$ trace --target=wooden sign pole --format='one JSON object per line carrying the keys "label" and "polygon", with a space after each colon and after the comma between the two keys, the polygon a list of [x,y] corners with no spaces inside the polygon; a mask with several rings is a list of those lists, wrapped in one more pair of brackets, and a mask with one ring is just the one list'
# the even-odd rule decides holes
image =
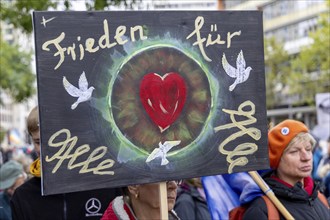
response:
{"label": "wooden sign pole", "polygon": [[165,182],[161,182],[159,185],[159,195],[160,209],[161,215],[160,215],[162,220],[168,220],[168,211],[167,194],[167,183]]}

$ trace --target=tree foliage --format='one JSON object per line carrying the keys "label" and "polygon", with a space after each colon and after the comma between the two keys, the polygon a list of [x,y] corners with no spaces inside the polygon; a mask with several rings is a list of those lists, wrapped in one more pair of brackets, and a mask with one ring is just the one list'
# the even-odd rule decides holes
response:
{"label": "tree foliage", "polygon": [[[33,74],[31,67],[31,53],[22,51],[20,50],[18,45],[11,45],[6,42],[0,36],[0,43],[1,47],[0,54],[0,89],[6,92],[13,97],[16,102],[22,102],[27,98],[32,96],[35,92],[34,86],[35,78],[35,74]],[[1,98],[0,101],[1,104]]]}
{"label": "tree foliage", "polygon": [[300,104],[305,103],[314,104],[315,100],[315,95],[318,93],[330,92],[330,17],[329,13],[330,7],[330,0],[328,0],[328,12],[322,15],[321,15],[318,28],[316,32],[310,33],[310,36],[313,41],[312,44],[302,49],[300,53],[296,58],[292,60],[292,73],[293,77],[289,80],[290,90],[290,94],[300,94]]}
{"label": "tree foliage", "polygon": [[[137,0],[100,0],[94,0],[94,1],[92,4],[87,2],[85,3],[87,10],[102,10],[109,9],[110,6],[118,6],[122,5],[127,9],[133,9],[133,7]],[[141,1],[143,0],[139,0]]]}
{"label": "tree foliage", "polygon": [[265,39],[265,57],[266,79],[266,88],[267,108],[269,109],[279,105],[284,105],[288,104],[297,105],[303,105],[307,104],[311,105],[315,104],[315,95],[318,93],[330,92],[330,30],[329,26],[330,20],[329,12],[330,0],[328,0],[328,12],[320,16],[319,25],[317,31],[309,33],[313,43],[301,49],[299,54],[295,57],[286,53],[282,44],[275,39],[276,38]]}
{"label": "tree foliage", "polygon": [[266,100],[267,108],[272,108],[283,101],[282,98],[287,89],[286,87],[286,83],[288,79],[290,71],[289,55],[284,49],[284,45],[282,44],[273,37],[271,38],[265,39],[265,54],[266,86]]}
{"label": "tree foliage", "polygon": [[33,10],[40,11],[57,8],[56,7],[58,2],[53,2],[49,0],[13,0],[15,1],[3,0],[5,1],[1,1],[1,20],[3,21],[7,21],[12,24],[13,24],[15,28],[18,28],[22,30],[27,33],[31,33],[32,31],[32,20],[31,13]]}

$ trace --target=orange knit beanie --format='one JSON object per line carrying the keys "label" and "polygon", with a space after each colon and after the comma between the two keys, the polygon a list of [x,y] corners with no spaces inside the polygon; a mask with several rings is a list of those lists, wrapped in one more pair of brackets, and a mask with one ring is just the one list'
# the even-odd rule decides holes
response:
{"label": "orange knit beanie", "polygon": [[282,122],[275,126],[269,131],[268,136],[268,146],[269,154],[270,166],[273,170],[277,168],[283,152],[288,145],[295,136],[302,132],[308,132],[308,129],[302,122],[288,119]]}

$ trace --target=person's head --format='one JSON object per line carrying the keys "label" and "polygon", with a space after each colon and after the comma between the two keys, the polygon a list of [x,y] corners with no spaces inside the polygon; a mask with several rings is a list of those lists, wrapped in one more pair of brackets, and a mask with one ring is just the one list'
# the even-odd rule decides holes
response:
{"label": "person's head", "polygon": [[[159,188],[159,183],[150,183],[152,184],[134,185],[129,186],[124,189],[124,196],[128,196],[132,206],[133,210],[135,214],[139,219],[139,213],[144,212],[148,212],[150,213],[155,212],[159,212],[160,208],[159,195],[160,195]],[[175,204],[177,192],[177,185],[176,181],[169,181],[166,183],[167,189],[167,193],[168,211],[172,210]]]}
{"label": "person's head", "polygon": [[32,109],[27,118],[27,128],[30,135],[32,139],[35,150],[39,157],[40,155],[40,136],[39,123],[39,119],[38,106],[37,106]]}
{"label": "person's head", "polygon": [[13,195],[16,188],[23,184],[27,176],[23,170],[23,166],[19,163],[17,161],[11,160],[2,165],[0,168],[0,190],[4,190],[5,191],[11,196]]}
{"label": "person's head", "polygon": [[274,127],[270,130],[268,135],[269,145],[268,143],[270,165],[272,169],[275,169],[277,174],[279,178],[293,185],[299,181],[303,181],[304,178],[310,176],[312,171],[313,158],[313,154],[312,152],[316,142],[312,135],[308,132],[308,128],[301,122],[294,120],[285,120]]}

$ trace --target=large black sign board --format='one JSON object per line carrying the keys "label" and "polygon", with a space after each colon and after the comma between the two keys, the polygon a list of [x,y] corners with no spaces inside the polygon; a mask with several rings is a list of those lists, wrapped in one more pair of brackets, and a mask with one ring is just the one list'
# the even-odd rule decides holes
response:
{"label": "large black sign board", "polygon": [[115,12],[37,12],[33,14],[34,22],[41,137],[43,191],[44,195],[108,187],[113,187],[218,174],[263,169],[268,168],[267,137],[267,127],[265,97],[262,14],[256,11],[207,11],[203,12],[191,11],[145,11],[141,12],[125,11]]}

